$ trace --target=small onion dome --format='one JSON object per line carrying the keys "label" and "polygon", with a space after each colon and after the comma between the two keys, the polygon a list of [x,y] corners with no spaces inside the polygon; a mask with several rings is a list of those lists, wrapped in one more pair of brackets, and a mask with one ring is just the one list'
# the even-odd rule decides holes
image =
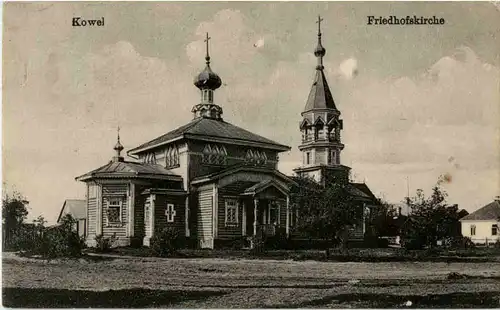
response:
{"label": "small onion dome", "polygon": [[317,57],[321,57],[325,56],[326,52],[326,49],[322,46],[321,42],[318,42],[318,44],[314,51],[314,55]]}
{"label": "small onion dome", "polygon": [[203,71],[194,79],[194,84],[197,88],[202,89],[209,89],[213,90],[217,89],[222,85],[222,81],[220,77],[215,73],[211,70],[210,66],[207,63],[207,65]]}
{"label": "small onion dome", "polygon": [[118,140],[113,149],[118,152],[118,155],[124,148],[120,142],[119,140]]}

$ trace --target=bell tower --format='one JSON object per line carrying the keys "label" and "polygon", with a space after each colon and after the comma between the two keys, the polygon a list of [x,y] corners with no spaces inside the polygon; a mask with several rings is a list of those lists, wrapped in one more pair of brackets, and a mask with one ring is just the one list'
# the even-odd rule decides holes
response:
{"label": "bell tower", "polygon": [[294,170],[298,175],[312,178],[323,185],[333,182],[348,182],[350,168],[346,166],[341,165],[341,153],[345,146],[341,142],[341,132],[343,128],[343,122],[340,116],[341,112],[337,109],[324,72],[323,59],[327,51],[322,44],[321,22],[324,20],[318,15],[318,34],[317,45],[314,51],[317,61],[315,76],[312,85],[304,110],[301,114],[302,118],[299,128],[302,135],[301,143],[298,148],[302,153],[302,165],[298,168]]}

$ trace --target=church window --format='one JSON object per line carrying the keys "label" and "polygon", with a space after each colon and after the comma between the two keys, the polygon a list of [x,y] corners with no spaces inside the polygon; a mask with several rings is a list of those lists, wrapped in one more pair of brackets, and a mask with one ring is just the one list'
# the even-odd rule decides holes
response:
{"label": "church window", "polygon": [[492,227],[492,236],[494,236],[498,235],[498,224],[493,224]]}
{"label": "church window", "polygon": [[121,216],[122,200],[119,198],[110,198],[108,199],[107,200],[107,222],[111,224],[116,223],[121,223]]}
{"label": "church window", "polygon": [[306,152],[306,163],[307,165],[311,164],[311,156],[310,152]]}
{"label": "church window", "polygon": [[202,162],[204,163],[216,165],[225,165],[227,161],[227,151],[225,147],[221,145],[211,144],[207,144],[204,149],[203,151],[203,155]]}
{"label": "church window", "polygon": [[471,236],[475,236],[476,234],[476,227],[475,225],[471,225],[470,228],[470,234]]}
{"label": "church window", "polygon": [[238,204],[236,199],[226,199],[225,202],[225,222],[226,226],[238,224]]}
{"label": "church window", "polygon": [[178,166],[179,166],[179,155],[178,148],[175,146],[174,146],[167,148],[167,150],[165,152],[165,162],[166,168],[174,168]]}
{"label": "church window", "polygon": [[168,204],[166,209],[165,214],[167,218],[167,222],[174,222],[174,221],[176,214],[175,208],[173,204]]}

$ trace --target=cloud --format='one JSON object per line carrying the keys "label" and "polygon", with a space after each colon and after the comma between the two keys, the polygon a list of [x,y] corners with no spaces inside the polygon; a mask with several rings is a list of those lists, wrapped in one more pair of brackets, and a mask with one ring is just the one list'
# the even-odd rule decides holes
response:
{"label": "cloud", "polygon": [[358,72],[358,64],[356,59],[351,57],[351,58],[344,60],[339,66],[339,70],[342,75],[345,79],[350,80],[357,76]]}

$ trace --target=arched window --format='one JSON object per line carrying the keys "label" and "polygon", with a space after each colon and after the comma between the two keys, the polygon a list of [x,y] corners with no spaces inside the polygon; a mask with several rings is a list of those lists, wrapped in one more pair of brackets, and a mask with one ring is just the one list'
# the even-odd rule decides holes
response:
{"label": "arched window", "polygon": [[267,161],[267,156],[264,151],[263,151],[248,149],[245,157],[246,161],[255,164],[265,164]]}
{"label": "arched window", "polygon": [[167,148],[165,152],[165,164],[166,168],[174,168],[179,166],[179,156],[178,149],[176,146],[172,146],[172,147]]}
{"label": "arched window", "polygon": [[202,162],[207,164],[218,165],[225,165],[227,162],[227,151],[225,147],[221,145],[211,144],[207,144],[204,148],[202,153]]}

